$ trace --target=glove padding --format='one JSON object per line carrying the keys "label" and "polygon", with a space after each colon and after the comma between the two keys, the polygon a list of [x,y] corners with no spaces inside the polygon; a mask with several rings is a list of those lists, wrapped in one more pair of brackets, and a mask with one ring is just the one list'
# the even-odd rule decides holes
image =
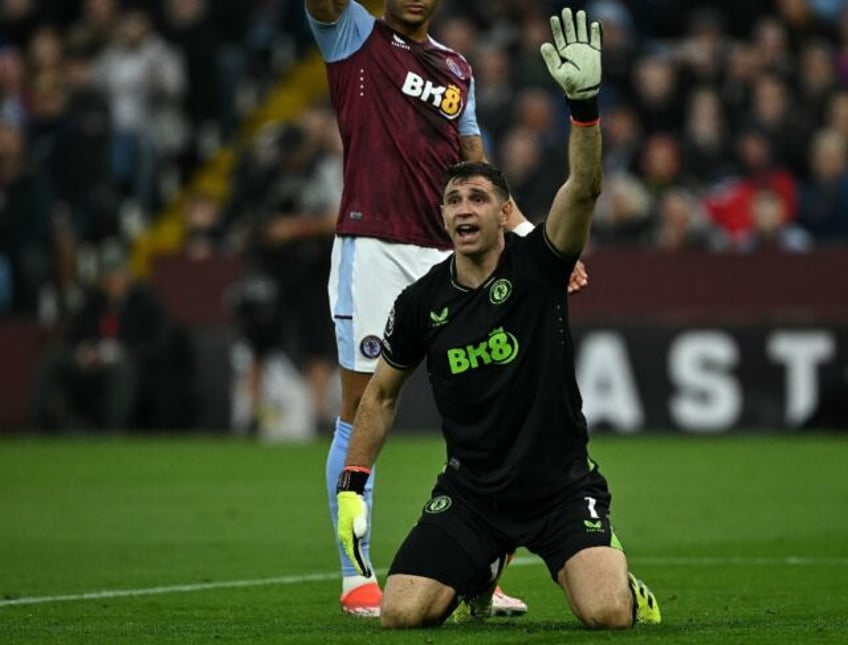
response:
{"label": "glove padding", "polygon": [[602,27],[598,21],[593,21],[587,33],[586,13],[582,9],[576,13],[576,26],[570,7],[562,10],[562,20],[555,15],[550,18],[551,29],[555,45],[548,42],[543,43],[540,50],[552,77],[563,89],[569,100],[577,101],[591,99],[597,95],[600,87],[601,75]]}
{"label": "glove padding", "polygon": [[372,572],[370,564],[365,557],[361,547],[362,540],[368,532],[368,509],[364,497],[353,491],[342,491],[337,493],[338,511],[338,537],[347,555],[362,576],[371,578]]}

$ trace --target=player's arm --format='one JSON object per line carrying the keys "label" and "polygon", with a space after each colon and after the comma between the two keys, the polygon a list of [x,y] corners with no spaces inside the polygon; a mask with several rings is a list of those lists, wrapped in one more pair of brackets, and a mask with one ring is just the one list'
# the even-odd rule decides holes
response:
{"label": "player's arm", "polygon": [[349,0],[306,0],[306,8],[308,12],[314,19],[323,23],[332,23],[336,22],[349,3]]}
{"label": "player's arm", "polygon": [[551,26],[555,44],[544,43],[540,50],[551,75],[565,91],[571,112],[572,125],[569,137],[569,176],[555,196],[546,224],[546,234],[553,245],[561,254],[575,256],[581,252],[588,237],[592,215],[602,182],[601,135],[598,114],[597,95],[601,81],[601,56],[602,40],[600,23],[594,21],[587,30],[586,13],[579,10],[574,17],[568,7],[562,11],[562,19],[556,16],[551,18]]}
{"label": "player's arm", "polygon": [[360,466],[369,467],[375,462],[388,434],[394,419],[399,395],[404,384],[411,373],[411,370],[402,370],[394,367],[381,358],[378,362],[376,369],[365,390],[356,414],[346,460],[346,466]]}
{"label": "player's arm", "polygon": [[361,550],[361,540],[368,532],[368,512],[364,497],[364,489],[374,463],[386,439],[394,419],[400,392],[412,370],[401,370],[391,366],[382,357],[378,362],[376,370],[364,392],[356,414],[347,453],[346,464],[340,476],[337,486],[338,516],[338,537],[348,556],[363,576],[370,577],[372,568]]}
{"label": "player's arm", "polygon": [[346,59],[359,50],[373,30],[375,19],[366,8],[354,0],[306,0],[307,21],[323,59],[328,64]]}

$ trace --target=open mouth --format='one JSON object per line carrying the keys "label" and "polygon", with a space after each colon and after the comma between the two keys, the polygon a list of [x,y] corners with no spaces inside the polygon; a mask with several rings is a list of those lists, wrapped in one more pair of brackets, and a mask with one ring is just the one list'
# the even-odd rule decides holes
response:
{"label": "open mouth", "polygon": [[457,237],[461,239],[464,239],[475,236],[479,231],[479,226],[472,224],[460,224],[456,229]]}

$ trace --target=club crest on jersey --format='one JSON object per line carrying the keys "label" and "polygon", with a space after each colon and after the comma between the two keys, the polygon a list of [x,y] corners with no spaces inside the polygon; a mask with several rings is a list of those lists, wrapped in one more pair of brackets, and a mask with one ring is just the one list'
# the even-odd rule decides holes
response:
{"label": "club crest on jersey", "polygon": [[424,507],[424,511],[429,514],[437,514],[446,511],[452,504],[452,499],[448,496],[444,495],[440,495],[428,501]]}
{"label": "club crest on jersey", "polygon": [[510,281],[506,279],[497,279],[491,286],[489,290],[489,298],[491,303],[497,305],[501,304],[507,300],[511,294],[512,290],[512,286]]}
{"label": "club crest on jersey", "polygon": [[459,86],[452,84],[445,86],[438,85],[409,70],[401,89],[404,94],[430,104],[434,107],[439,109],[440,113],[451,120],[457,117],[461,112],[464,104],[462,94]]}
{"label": "club crest on jersey", "polygon": [[465,81],[466,77],[462,70],[455,60],[451,58],[447,58],[446,64],[449,70],[456,76],[460,79]]}
{"label": "club crest on jersey", "polygon": [[366,358],[373,359],[378,358],[382,350],[382,343],[380,338],[373,335],[369,335],[362,339],[360,346],[360,351]]}

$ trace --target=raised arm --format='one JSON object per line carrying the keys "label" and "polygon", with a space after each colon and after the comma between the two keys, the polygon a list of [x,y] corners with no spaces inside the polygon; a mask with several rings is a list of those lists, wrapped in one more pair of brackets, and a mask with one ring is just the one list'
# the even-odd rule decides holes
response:
{"label": "raised arm", "polygon": [[599,124],[591,126],[572,126],[569,141],[569,165],[571,171],[566,182],[558,191],[554,199],[546,224],[546,231],[551,242],[560,253],[577,256],[582,250],[588,238],[591,220],[597,198],[600,194],[602,181],[601,146],[601,136]]}
{"label": "raised arm", "polygon": [[306,0],[306,8],[309,14],[315,19],[324,23],[334,23],[339,17],[349,3],[349,0]]}
{"label": "raised arm", "polygon": [[563,254],[576,255],[581,252],[588,237],[592,215],[602,182],[601,136],[598,114],[597,96],[601,80],[601,54],[602,40],[600,23],[594,21],[587,30],[585,11],[578,11],[575,17],[567,7],[562,13],[562,21],[558,16],[551,17],[551,27],[555,44],[543,43],[541,52],[551,75],[564,90],[570,107],[572,125],[569,138],[569,176],[556,195],[546,222],[546,232],[554,247]]}

